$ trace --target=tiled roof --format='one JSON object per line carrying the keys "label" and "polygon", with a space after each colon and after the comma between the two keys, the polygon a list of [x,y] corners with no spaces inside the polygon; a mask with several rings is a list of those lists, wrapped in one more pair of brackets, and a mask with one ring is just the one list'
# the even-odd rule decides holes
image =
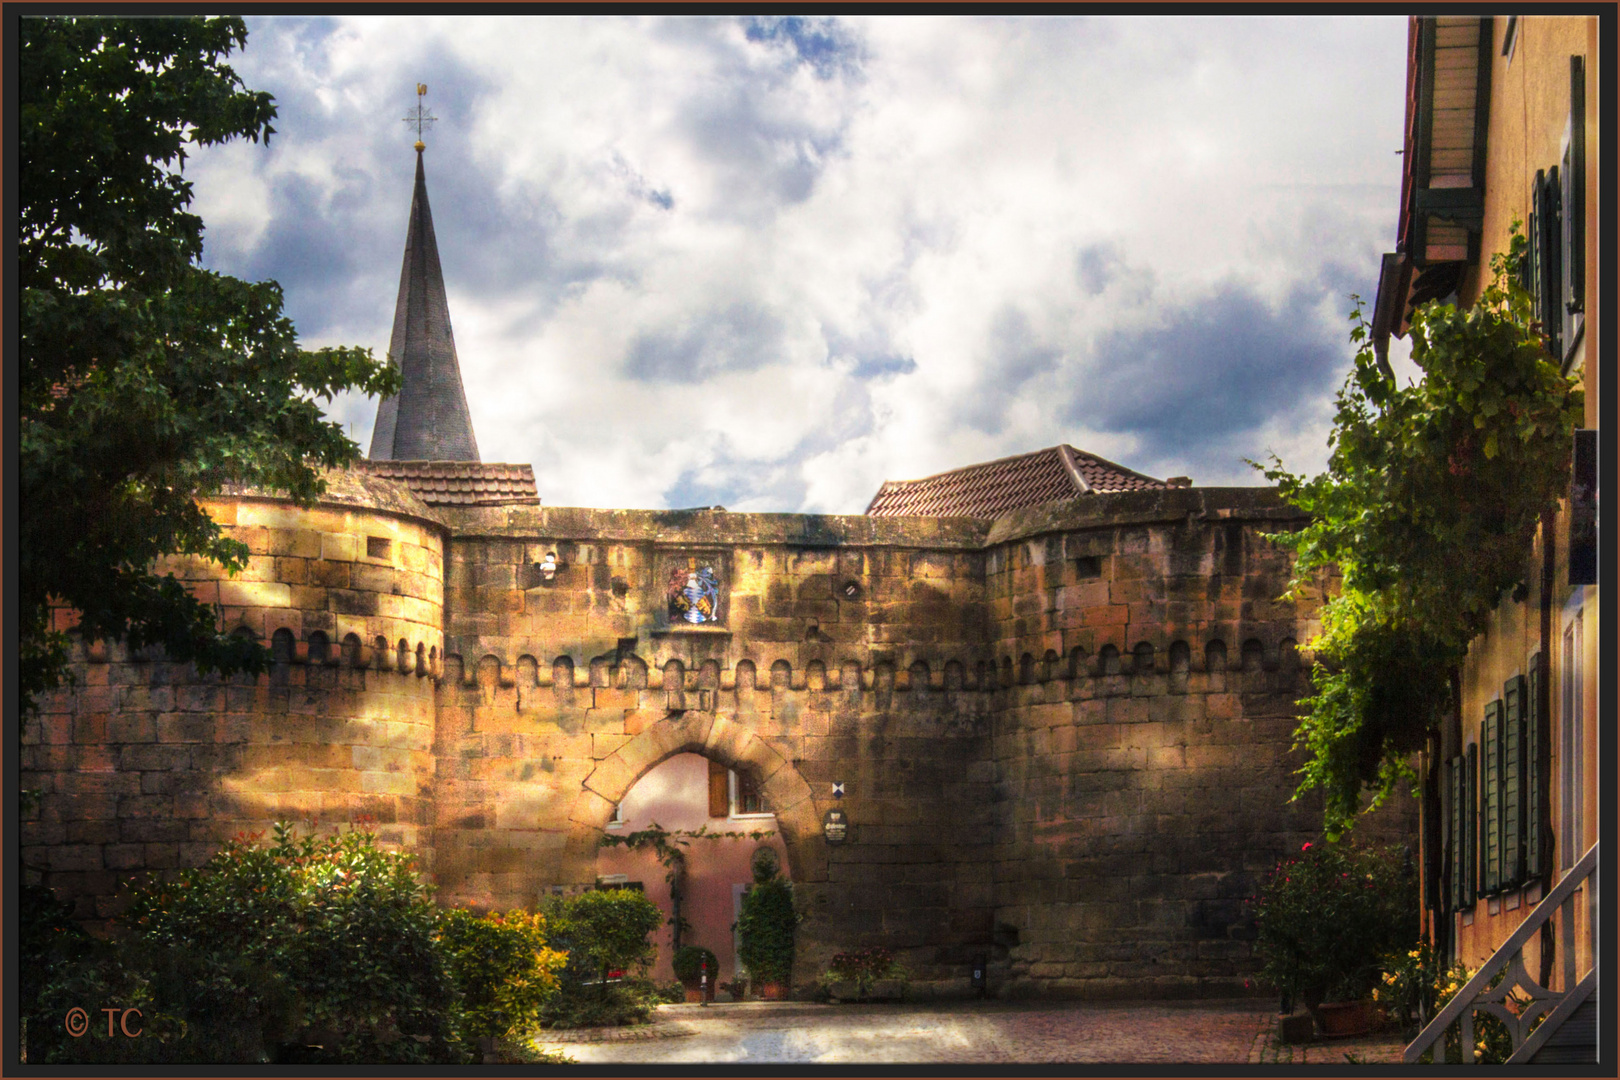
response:
{"label": "tiled roof", "polygon": [[540,501],[532,468],[529,464],[488,463],[445,461],[395,461],[361,460],[356,467],[368,474],[401,482],[429,506],[466,506],[520,504],[538,505]]}
{"label": "tiled roof", "polygon": [[1168,488],[1171,484],[1143,475],[1065,444],[1043,450],[958,469],[917,480],[884,482],[865,512],[871,516],[936,516],[995,517],[1019,508],[1087,494]]}

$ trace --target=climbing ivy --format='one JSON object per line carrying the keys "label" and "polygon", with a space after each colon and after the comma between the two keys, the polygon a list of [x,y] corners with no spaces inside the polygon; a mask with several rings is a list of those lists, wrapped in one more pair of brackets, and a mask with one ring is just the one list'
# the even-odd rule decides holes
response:
{"label": "climbing ivy", "polygon": [[653,821],[648,828],[623,834],[604,834],[599,840],[599,846],[605,848],[622,846],[630,850],[650,850],[666,870],[665,881],[670,887],[673,913],[667,923],[673,928],[673,943],[678,947],[690,925],[681,912],[686,863],[686,848],[692,840],[751,839],[759,842],[773,835],[771,830],[735,831],[709,831],[707,824],[695,830],[666,830]]}
{"label": "climbing ivy", "polygon": [[1517,282],[1527,243],[1516,220],[1508,251],[1491,257],[1492,280],[1470,309],[1433,301],[1419,307],[1411,319],[1412,360],[1424,373],[1421,381],[1399,386],[1390,368],[1376,357],[1359,297],[1353,297],[1351,341],[1358,346],[1352,371],[1338,394],[1328,470],[1311,479],[1289,473],[1275,456],[1261,469],[1288,502],[1312,515],[1305,529],[1271,538],[1297,554],[1287,597],[1298,598],[1337,575],[1337,591],[1321,610],[1321,632],[1311,640],[1313,689],[1294,742],[1309,752],[1296,797],[1319,787],[1325,794],[1325,826],[1332,837],[1351,827],[1366,789],[1377,807],[1410,771],[1405,761],[1452,706],[1448,679],[1508,589],[1523,592],[1528,551],[1539,522],[1554,511],[1570,477],[1571,432],[1583,419],[1583,391],[1549,356],[1527,292]]}

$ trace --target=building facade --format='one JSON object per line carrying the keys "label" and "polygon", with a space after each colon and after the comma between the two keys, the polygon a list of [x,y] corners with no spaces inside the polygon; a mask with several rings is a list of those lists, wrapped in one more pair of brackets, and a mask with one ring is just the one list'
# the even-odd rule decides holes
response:
{"label": "building facade", "polygon": [[[1596,469],[1602,306],[1597,219],[1599,140],[1598,17],[1416,17],[1410,21],[1405,166],[1397,252],[1384,257],[1374,333],[1381,353],[1419,302],[1449,298],[1471,305],[1490,279],[1489,257],[1508,250],[1516,222],[1529,242],[1523,277],[1548,340],[1549,358],[1584,383],[1586,412],[1583,429],[1574,433],[1572,489],[1524,553],[1525,591],[1503,601],[1469,649],[1456,690],[1458,710],[1424,755],[1423,831],[1426,925],[1442,954],[1476,969],[1489,960],[1598,841],[1598,630]],[[1595,966],[1596,877],[1584,881],[1525,946],[1523,961],[1532,980],[1563,994]]]}

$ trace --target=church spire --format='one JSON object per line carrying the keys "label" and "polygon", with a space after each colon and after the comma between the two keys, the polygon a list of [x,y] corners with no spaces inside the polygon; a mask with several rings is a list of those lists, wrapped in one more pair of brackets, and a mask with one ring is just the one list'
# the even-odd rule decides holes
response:
{"label": "church spire", "polygon": [[[388,359],[402,371],[402,386],[398,394],[383,401],[379,407],[369,455],[371,460],[423,460],[476,462],[480,460],[457,359],[426,187],[421,136],[422,125],[432,121],[418,105],[415,115],[406,119],[418,128],[416,172],[405,251]],[[426,86],[418,85],[419,99]]]}

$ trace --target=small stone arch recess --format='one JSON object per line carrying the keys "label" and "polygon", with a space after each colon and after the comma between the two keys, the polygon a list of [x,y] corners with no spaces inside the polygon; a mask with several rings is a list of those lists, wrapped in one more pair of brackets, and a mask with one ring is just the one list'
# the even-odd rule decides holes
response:
{"label": "small stone arch recess", "polygon": [[814,843],[820,828],[820,816],[810,787],[794,765],[742,724],[697,709],[670,713],[597,763],[585,779],[570,811],[567,853],[580,883],[592,879],[598,842],[614,810],[637,781],[655,766],[679,753],[696,753],[734,769],[747,770],[759,779],[766,805],[771,808],[788,855],[790,877],[795,881],[825,880],[825,852]]}

